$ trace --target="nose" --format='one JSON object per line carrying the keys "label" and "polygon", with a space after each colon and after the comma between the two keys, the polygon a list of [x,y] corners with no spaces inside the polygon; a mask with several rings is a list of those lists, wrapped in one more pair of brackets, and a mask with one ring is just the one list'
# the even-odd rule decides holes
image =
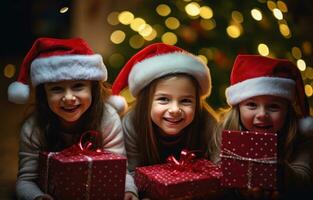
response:
{"label": "nose", "polygon": [[181,110],[177,102],[173,102],[173,104],[172,102],[168,110],[170,114],[181,114],[182,111]]}
{"label": "nose", "polygon": [[76,99],[76,97],[73,93],[72,91],[68,90],[66,90],[64,96],[62,97],[62,101],[69,104],[74,103],[75,103]]}
{"label": "nose", "polygon": [[268,118],[269,114],[266,108],[262,107],[260,108],[259,109],[257,114],[257,118],[260,119],[264,119]]}

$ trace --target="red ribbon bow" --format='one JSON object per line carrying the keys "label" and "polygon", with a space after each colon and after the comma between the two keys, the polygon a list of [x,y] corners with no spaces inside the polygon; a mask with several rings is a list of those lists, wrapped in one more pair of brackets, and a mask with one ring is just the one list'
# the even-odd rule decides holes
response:
{"label": "red ribbon bow", "polygon": [[179,160],[178,160],[172,155],[171,155],[166,159],[168,163],[170,163],[174,165],[175,169],[180,170],[178,171],[183,171],[194,170],[194,167],[191,165],[196,157],[195,151],[191,151],[184,149],[181,152]]}
{"label": "red ribbon bow", "polygon": [[72,156],[74,152],[80,154],[93,155],[104,152],[99,144],[100,134],[99,132],[91,130],[89,130],[82,134],[78,143],[73,145],[70,147],[62,151],[62,154],[65,155]]}

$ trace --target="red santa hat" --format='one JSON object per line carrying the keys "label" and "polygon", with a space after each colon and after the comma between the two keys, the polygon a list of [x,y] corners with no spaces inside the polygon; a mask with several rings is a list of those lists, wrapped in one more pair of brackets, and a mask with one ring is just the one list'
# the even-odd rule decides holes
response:
{"label": "red santa hat", "polygon": [[308,100],[305,94],[303,81],[302,80],[301,74],[296,65],[289,61],[284,59],[276,59],[255,55],[238,55],[234,63],[230,78],[230,86],[226,90],[226,95],[227,103],[232,106],[236,105],[241,102],[252,97],[263,95],[271,95],[284,98],[290,101],[295,107],[295,109],[300,119],[300,130],[303,132],[313,131],[313,119],[309,117],[310,113]]}
{"label": "red santa hat", "polygon": [[40,84],[50,82],[55,82],[67,80],[97,80],[106,81],[107,77],[107,71],[102,59],[102,56],[94,53],[84,40],[79,38],[67,39],[43,38],[38,38],[35,42],[23,60],[17,80],[9,85],[8,92],[8,99],[12,102],[22,104],[28,101],[30,94],[30,89],[29,84],[31,83],[34,87]]}
{"label": "red santa hat", "polygon": [[[200,94],[202,98],[209,96],[211,91],[211,80],[209,68],[196,57],[195,56],[180,48],[162,43],[155,43],[146,47],[134,55],[125,65],[116,78],[112,86],[112,94],[119,95],[122,90],[129,87],[130,92],[135,98],[140,91],[154,80],[169,74],[182,73],[187,74],[193,77],[198,81],[200,88]],[[121,109],[125,108],[125,101],[120,98]],[[116,98],[114,102],[117,102]]]}

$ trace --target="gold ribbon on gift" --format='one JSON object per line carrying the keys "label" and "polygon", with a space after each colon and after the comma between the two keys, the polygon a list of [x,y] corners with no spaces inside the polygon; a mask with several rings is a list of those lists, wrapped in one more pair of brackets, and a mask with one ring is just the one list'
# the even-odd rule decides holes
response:
{"label": "gold ribbon on gift", "polygon": [[252,163],[272,164],[276,164],[277,162],[277,158],[276,156],[272,157],[259,158],[255,158],[245,157],[237,154],[233,152],[228,149],[224,148],[222,151],[221,157],[223,158],[236,159],[234,160],[248,161],[248,169],[247,173],[248,179],[247,187],[250,189],[251,187],[252,171]]}

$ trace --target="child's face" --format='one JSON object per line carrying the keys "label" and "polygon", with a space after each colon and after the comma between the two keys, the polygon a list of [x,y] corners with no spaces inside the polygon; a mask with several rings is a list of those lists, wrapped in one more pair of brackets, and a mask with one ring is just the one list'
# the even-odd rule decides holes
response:
{"label": "child's face", "polygon": [[179,134],[181,130],[182,130],[192,122],[195,114],[196,100],[196,91],[192,82],[187,76],[179,76],[159,80],[156,86],[152,101],[151,116],[152,121],[161,129],[164,134],[173,135]]}
{"label": "child's face", "polygon": [[282,129],[285,124],[285,121],[288,109],[288,102],[286,99],[279,97],[267,95],[259,96],[248,99],[244,101],[239,104],[240,117],[242,124],[247,130],[254,131],[273,132],[277,132]]}
{"label": "child's face", "polygon": [[91,81],[80,80],[76,81],[64,81],[53,83],[48,83],[44,84],[44,86],[47,97],[48,104],[51,110],[62,119],[62,121],[66,123],[70,122],[74,122],[78,120],[90,106],[92,101],[91,88],[92,86]]}

